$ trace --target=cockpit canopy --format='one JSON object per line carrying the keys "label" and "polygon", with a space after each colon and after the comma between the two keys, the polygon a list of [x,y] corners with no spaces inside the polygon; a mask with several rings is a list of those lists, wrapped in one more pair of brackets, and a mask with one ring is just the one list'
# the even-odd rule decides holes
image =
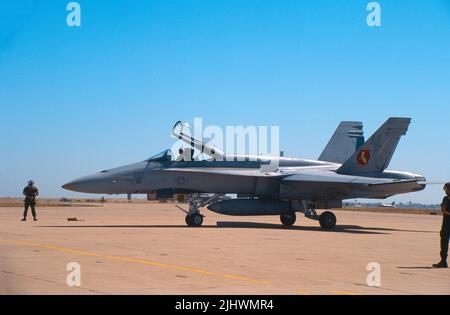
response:
{"label": "cockpit canopy", "polygon": [[151,157],[146,161],[150,162],[154,162],[171,161],[173,156],[173,155],[170,149],[168,149],[155,155]]}

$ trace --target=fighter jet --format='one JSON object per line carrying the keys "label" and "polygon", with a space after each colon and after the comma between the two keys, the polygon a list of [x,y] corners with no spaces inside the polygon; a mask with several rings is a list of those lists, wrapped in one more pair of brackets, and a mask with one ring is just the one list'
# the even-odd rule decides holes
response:
{"label": "fighter jet", "polygon": [[[336,224],[336,216],[329,209],[342,207],[342,201],[347,199],[364,198],[382,199],[395,195],[423,190],[425,186],[424,176],[410,172],[395,171],[387,169],[401,136],[405,135],[411,122],[411,118],[390,118],[364,143],[361,122],[342,122],[317,161],[290,157],[250,156],[231,156],[184,133],[185,123],[177,122],[172,130],[173,135],[210,157],[200,160],[191,158],[193,150],[180,150],[178,158],[168,150],[137,163],[103,171],[74,180],[61,187],[78,192],[104,194],[147,194],[148,198],[157,199],[171,198],[175,194],[189,194],[189,208],[186,212],[185,222],[188,226],[197,227],[202,225],[204,216],[199,209],[206,206],[210,211],[226,215],[244,216],[275,215],[280,216],[281,223],[286,226],[292,226],[296,220],[296,213],[302,213],[307,218],[318,221],[323,229],[333,229]],[[222,197],[231,195],[237,196],[231,199]],[[317,209],[325,210],[318,214]],[[267,167],[274,164],[277,168]]]}

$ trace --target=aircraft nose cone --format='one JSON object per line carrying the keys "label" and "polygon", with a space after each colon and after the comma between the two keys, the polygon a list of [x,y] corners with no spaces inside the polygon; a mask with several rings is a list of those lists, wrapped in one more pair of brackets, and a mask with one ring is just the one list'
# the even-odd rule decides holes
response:
{"label": "aircraft nose cone", "polygon": [[62,185],[62,188],[68,190],[77,192],[90,193],[101,193],[103,189],[106,182],[101,176],[96,174],[92,175],[86,176],[74,180]]}
{"label": "aircraft nose cone", "polygon": [[68,190],[75,191],[75,187],[73,183],[74,182],[69,182],[61,186],[64,189]]}

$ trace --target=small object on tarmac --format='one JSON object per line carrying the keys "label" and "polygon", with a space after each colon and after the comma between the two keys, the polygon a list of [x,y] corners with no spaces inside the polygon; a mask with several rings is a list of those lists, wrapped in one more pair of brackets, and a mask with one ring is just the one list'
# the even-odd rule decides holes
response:
{"label": "small object on tarmac", "polygon": [[71,218],[67,218],[67,221],[80,221],[75,217]]}

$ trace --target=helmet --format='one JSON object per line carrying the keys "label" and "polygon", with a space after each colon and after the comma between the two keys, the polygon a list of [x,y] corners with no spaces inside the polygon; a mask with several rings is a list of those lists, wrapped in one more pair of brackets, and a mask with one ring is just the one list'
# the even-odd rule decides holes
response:
{"label": "helmet", "polygon": [[34,185],[34,181],[33,180],[29,180],[28,183],[28,185],[31,185],[29,186]]}
{"label": "helmet", "polygon": [[448,182],[444,185],[444,189],[450,189],[450,182]]}

